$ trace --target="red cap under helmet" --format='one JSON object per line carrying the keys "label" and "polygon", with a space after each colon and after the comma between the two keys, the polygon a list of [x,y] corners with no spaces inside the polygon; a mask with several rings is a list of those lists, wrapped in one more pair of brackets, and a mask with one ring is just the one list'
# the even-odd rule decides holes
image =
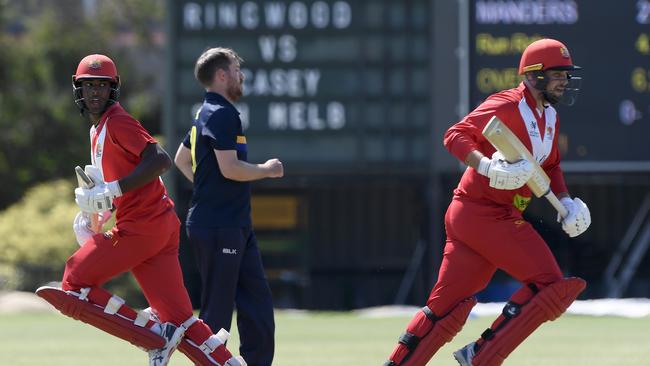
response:
{"label": "red cap under helmet", "polygon": [[107,56],[99,54],[93,54],[85,57],[81,60],[73,77],[73,81],[80,79],[92,78],[93,79],[109,79],[114,82],[118,82],[119,78],[117,74],[117,70],[113,61]]}
{"label": "red cap under helmet", "polygon": [[530,44],[524,51],[521,58],[518,73],[522,75],[527,72],[536,71],[542,71],[550,69],[563,70],[579,70],[581,67],[574,65],[567,47],[559,41],[552,39],[540,39]]}

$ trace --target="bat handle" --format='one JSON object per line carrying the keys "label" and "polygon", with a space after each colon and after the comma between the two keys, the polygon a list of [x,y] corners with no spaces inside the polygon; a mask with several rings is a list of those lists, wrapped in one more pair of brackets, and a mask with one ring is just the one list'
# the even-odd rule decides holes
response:
{"label": "bat handle", "polygon": [[[75,170],[79,187],[87,189],[93,188],[95,184],[93,180],[89,177],[81,167],[77,166],[76,165]],[[90,226],[93,231],[97,233],[101,230],[101,227],[98,214],[94,213],[88,213],[91,222]]]}
{"label": "bat handle", "polygon": [[544,196],[558,212],[562,218],[565,218],[568,214],[568,212],[565,207],[551,190],[550,187],[548,191]]}

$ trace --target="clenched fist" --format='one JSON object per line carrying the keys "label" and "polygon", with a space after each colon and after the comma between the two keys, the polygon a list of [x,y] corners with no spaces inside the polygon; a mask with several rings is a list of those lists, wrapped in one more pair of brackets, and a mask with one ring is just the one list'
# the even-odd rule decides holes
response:
{"label": "clenched fist", "polygon": [[269,178],[279,178],[283,176],[284,175],[284,171],[282,162],[278,159],[273,158],[275,159],[270,159],[266,161],[263,165],[263,166],[266,170]]}

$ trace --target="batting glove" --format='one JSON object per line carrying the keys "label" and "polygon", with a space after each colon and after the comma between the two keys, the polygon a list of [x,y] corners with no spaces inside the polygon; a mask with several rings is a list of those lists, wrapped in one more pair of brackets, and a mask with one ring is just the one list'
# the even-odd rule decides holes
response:
{"label": "batting glove", "polygon": [[112,208],[113,199],[122,195],[121,189],[117,180],[105,183],[103,182],[96,183],[94,187],[89,189],[83,188],[75,188],[75,201],[82,211],[92,213],[96,213],[109,210]]}
{"label": "batting glove", "polygon": [[91,223],[92,223],[91,215],[96,215],[85,212],[79,211],[75,217],[73,224],[73,230],[75,234],[77,242],[82,247],[86,242],[89,239],[94,235],[102,231],[103,226],[112,216],[112,211],[106,211],[96,214],[98,217],[98,232],[93,231]]}
{"label": "batting glove", "polygon": [[101,170],[97,167],[93,165],[85,165],[84,170],[84,171],[88,177],[90,177],[95,184],[98,184],[104,181],[103,176]]}
{"label": "batting glove", "polygon": [[571,237],[575,237],[581,234],[587,230],[591,223],[591,219],[590,212],[586,204],[578,198],[572,199],[568,197],[564,197],[560,200],[568,212],[568,214],[563,220],[558,213],[558,222],[561,222],[563,230]]}
{"label": "batting glove", "polygon": [[91,222],[89,214],[81,211],[77,213],[73,222],[73,230],[75,234],[79,246],[83,246],[87,240],[91,238],[95,233],[91,230],[90,225]]}
{"label": "batting glove", "polygon": [[493,154],[492,159],[485,157],[482,158],[477,169],[478,173],[489,178],[489,186],[493,188],[504,190],[513,190],[522,187],[531,177],[533,173],[533,166],[526,159],[522,159],[510,164],[498,151]]}

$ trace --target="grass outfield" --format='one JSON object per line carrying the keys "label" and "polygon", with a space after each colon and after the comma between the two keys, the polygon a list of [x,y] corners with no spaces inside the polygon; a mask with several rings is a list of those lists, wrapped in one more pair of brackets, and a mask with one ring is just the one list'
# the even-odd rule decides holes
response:
{"label": "grass outfield", "polygon": [[[409,319],[404,317],[376,319],[359,317],[351,313],[294,313],[278,311],[276,315],[277,333],[275,365],[282,366],[382,365]],[[545,324],[508,358],[504,365],[531,366],[603,366],[607,365],[628,366],[650,365],[650,317],[639,319],[585,317],[581,316],[565,316],[557,321]],[[90,365],[95,366],[141,366],[147,364],[147,357],[143,352],[125,342],[114,338],[85,324],[67,318],[57,313],[0,315],[0,365],[21,366],[51,365],[56,366]],[[469,319],[459,335],[435,355],[430,365],[458,366],[451,355],[452,351],[477,337],[490,324],[491,318]],[[169,365],[192,365],[181,353],[175,353]],[[229,349],[237,349],[237,333],[233,330],[233,341],[229,343]]]}

